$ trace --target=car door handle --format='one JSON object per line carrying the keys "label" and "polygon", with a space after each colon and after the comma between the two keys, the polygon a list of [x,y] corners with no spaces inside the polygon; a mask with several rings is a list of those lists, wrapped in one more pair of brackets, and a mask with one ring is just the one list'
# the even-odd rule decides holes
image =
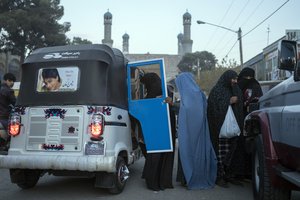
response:
{"label": "car door handle", "polygon": [[271,102],[267,102],[262,105],[265,107],[270,107],[271,106]]}

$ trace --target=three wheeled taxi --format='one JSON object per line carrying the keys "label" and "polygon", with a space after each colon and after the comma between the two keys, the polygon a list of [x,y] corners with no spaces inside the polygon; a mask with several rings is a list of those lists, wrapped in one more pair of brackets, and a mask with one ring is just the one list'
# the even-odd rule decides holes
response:
{"label": "three wheeled taxi", "polygon": [[[164,81],[164,70],[162,60],[144,62],[129,64],[120,50],[100,45],[73,45],[42,48],[35,51],[28,56],[22,66],[22,79],[15,109],[10,118],[9,125],[9,133],[12,137],[8,155],[0,156],[0,168],[9,168],[11,181],[24,189],[34,187],[42,175],[46,173],[58,176],[80,176],[95,177],[95,187],[107,188],[112,193],[120,193],[124,189],[129,173],[128,167],[141,157],[141,151],[137,141],[142,141],[146,143],[148,152],[168,151],[172,150],[168,118],[168,105],[162,103],[166,95],[166,88],[162,80],[163,94],[160,98],[143,100],[146,91],[138,81],[140,68],[154,67]],[[158,110],[157,114],[166,120],[156,121],[148,110],[154,109]],[[131,91],[135,88],[140,88],[140,92]],[[153,119],[156,124],[150,124]],[[165,132],[161,133],[165,126]]]}

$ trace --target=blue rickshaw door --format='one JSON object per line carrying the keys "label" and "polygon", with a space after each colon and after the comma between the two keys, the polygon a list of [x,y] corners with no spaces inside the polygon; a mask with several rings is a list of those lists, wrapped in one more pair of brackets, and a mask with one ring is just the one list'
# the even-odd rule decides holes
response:
{"label": "blue rickshaw door", "polygon": [[[153,60],[144,61],[136,62],[132,62],[128,63],[127,68],[128,86],[128,93],[129,113],[133,116],[139,121],[141,126],[145,144],[148,153],[162,152],[166,152],[173,151],[172,137],[170,123],[169,110],[169,106],[163,101],[167,96],[167,91],[165,73],[163,59],[157,59]],[[140,82],[142,75],[148,73],[155,73],[161,78],[162,95],[154,98],[145,98],[147,92],[144,84]]]}

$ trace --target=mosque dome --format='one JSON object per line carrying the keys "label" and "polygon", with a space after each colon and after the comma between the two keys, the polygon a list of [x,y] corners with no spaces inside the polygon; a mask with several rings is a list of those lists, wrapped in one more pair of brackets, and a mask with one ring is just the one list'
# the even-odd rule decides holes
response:
{"label": "mosque dome", "polygon": [[182,33],[179,33],[177,37],[179,39],[177,40],[182,40],[184,36],[183,35]]}
{"label": "mosque dome", "polygon": [[183,18],[189,18],[190,19],[191,18],[191,14],[188,12],[186,12],[183,16]]}
{"label": "mosque dome", "polygon": [[112,19],[112,14],[108,11],[104,14],[104,18],[107,19]]}
{"label": "mosque dome", "polygon": [[124,39],[129,39],[129,35],[126,33],[121,37]]}

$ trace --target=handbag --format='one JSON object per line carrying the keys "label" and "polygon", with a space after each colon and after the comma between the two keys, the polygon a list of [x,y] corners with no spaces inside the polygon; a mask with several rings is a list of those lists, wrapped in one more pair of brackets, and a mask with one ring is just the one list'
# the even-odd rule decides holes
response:
{"label": "handbag", "polygon": [[237,136],[239,136],[241,132],[238,124],[232,109],[231,105],[229,105],[228,108],[225,118],[224,122],[223,123],[220,131],[219,138],[231,138]]}

